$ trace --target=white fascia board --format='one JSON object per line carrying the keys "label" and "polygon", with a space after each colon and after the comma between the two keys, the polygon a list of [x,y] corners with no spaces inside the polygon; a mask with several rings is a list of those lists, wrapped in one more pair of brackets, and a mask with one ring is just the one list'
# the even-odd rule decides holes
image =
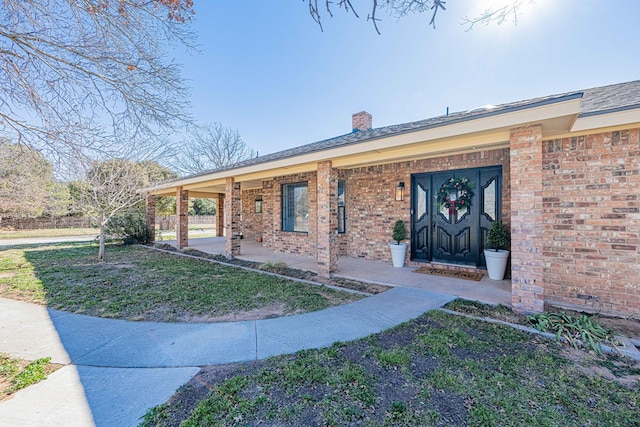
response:
{"label": "white fascia board", "polygon": [[576,132],[594,129],[598,129],[629,124],[640,123],[640,108],[632,109],[608,113],[589,115],[582,117],[578,117],[571,129],[572,132]]}

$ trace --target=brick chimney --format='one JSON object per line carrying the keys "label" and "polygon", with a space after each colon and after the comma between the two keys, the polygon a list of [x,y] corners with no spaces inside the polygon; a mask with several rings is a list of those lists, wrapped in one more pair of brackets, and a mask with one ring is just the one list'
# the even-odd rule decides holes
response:
{"label": "brick chimney", "polygon": [[365,111],[361,111],[352,115],[352,128],[353,132],[364,131],[372,129],[372,115]]}

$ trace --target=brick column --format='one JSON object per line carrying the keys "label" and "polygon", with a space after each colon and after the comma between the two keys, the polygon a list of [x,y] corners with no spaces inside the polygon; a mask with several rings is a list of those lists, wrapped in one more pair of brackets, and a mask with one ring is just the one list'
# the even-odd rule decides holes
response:
{"label": "brick column", "polygon": [[179,250],[188,246],[188,199],[189,201],[188,190],[183,190],[183,187],[178,187],[176,194],[176,203],[177,225],[177,247]]}
{"label": "brick column", "polygon": [[274,194],[274,183],[272,179],[267,181],[263,181],[262,186],[263,207],[262,220],[262,224],[263,246],[273,248],[274,239],[277,228],[274,222],[275,197]]}
{"label": "brick column", "polygon": [[156,196],[148,194],[146,196],[146,218],[147,238],[148,242],[155,242],[155,227],[156,205]]}
{"label": "brick column", "polygon": [[512,307],[514,311],[526,313],[540,312],[544,311],[544,281],[543,240],[544,229],[543,216],[542,141],[542,127],[537,125],[512,130],[510,140],[511,216]]}
{"label": "brick column", "polygon": [[338,253],[337,224],[338,226],[337,207],[337,196],[338,184],[337,171],[333,169],[331,161],[318,162],[317,176],[317,257],[319,272],[322,276],[329,277],[331,273],[337,271]]}
{"label": "brick column", "polygon": [[241,192],[240,183],[236,183],[233,178],[226,178],[225,182],[226,188],[224,211],[225,229],[225,237],[226,235],[225,246],[226,256],[229,257],[240,255],[241,249],[240,235],[242,231],[241,228]]}
{"label": "brick column", "polygon": [[218,194],[216,201],[216,236],[220,237],[224,235],[224,215],[225,211],[224,205],[225,207],[224,200],[224,194]]}

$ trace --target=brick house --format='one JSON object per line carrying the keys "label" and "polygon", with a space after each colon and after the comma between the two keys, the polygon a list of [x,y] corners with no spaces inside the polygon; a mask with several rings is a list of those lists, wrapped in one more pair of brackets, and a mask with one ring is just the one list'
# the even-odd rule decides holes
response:
{"label": "brick house", "polygon": [[[360,257],[369,260],[390,261],[388,244],[394,222],[400,218],[408,224],[409,236],[408,264],[439,263],[449,268],[484,269],[483,243],[489,223],[500,219],[511,228],[511,261],[512,303],[514,310],[528,312],[543,311],[544,300],[560,305],[595,305],[606,312],[631,315],[640,312],[640,173],[640,80],[466,111],[404,124],[373,129],[371,115],[363,111],[352,116],[352,133],[244,161],[228,167],[175,180],[147,189],[148,224],[153,224],[156,194],[178,196],[178,247],[187,246],[187,202],[189,197],[216,198],[219,212],[218,233],[226,236],[227,255],[240,254],[240,236],[249,239],[261,238],[264,245],[276,251],[317,258],[319,271],[326,276],[340,270],[338,256]],[[468,179],[473,193],[470,206],[447,209],[433,197],[452,179]]]}

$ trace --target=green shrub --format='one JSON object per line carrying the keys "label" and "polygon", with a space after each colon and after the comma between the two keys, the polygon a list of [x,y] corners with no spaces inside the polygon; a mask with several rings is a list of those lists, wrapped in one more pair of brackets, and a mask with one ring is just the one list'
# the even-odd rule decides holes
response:
{"label": "green shrub", "polygon": [[407,231],[403,220],[397,220],[394,225],[392,236],[392,239],[398,243],[396,244],[400,244],[400,241],[405,240],[406,238]]}
{"label": "green shrub", "polygon": [[287,264],[285,262],[265,261],[258,266],[258,269],[274,273],[280,274],[284,274],[288,268]]}
{"label": "green shrub", "polygon": [[564,338],[577,349],[577,343],[579,339],[585,346],[589,347],[597,353],[602,354],[599,343],[604,342],[609,343],[613,343],[613,337],[610,331],[593,320],[592,317],[584,314],[578,317],[571,316],[563,312],[559,313],[544,313],[528,316],[528,321],[537,329],[543,332],[556,333],[556,339]]}
{"label": "green shrub", "polygon": [[130,210],[111,218],[107,224],[106,229],[107,235],[113,238],[123,239],[125,244],[144,244],[150,241],[151,237],[148,232],[146,224],[146,216],[144,212],[140,210]]}
{"label": "green shrub", "polygon": [[487,234],[485,245],[485,249],[498,250],[505,250],[509,248],[510,242],[510,237],[509,232],[507,228],[502,222],[498,221],[492,222]]}

